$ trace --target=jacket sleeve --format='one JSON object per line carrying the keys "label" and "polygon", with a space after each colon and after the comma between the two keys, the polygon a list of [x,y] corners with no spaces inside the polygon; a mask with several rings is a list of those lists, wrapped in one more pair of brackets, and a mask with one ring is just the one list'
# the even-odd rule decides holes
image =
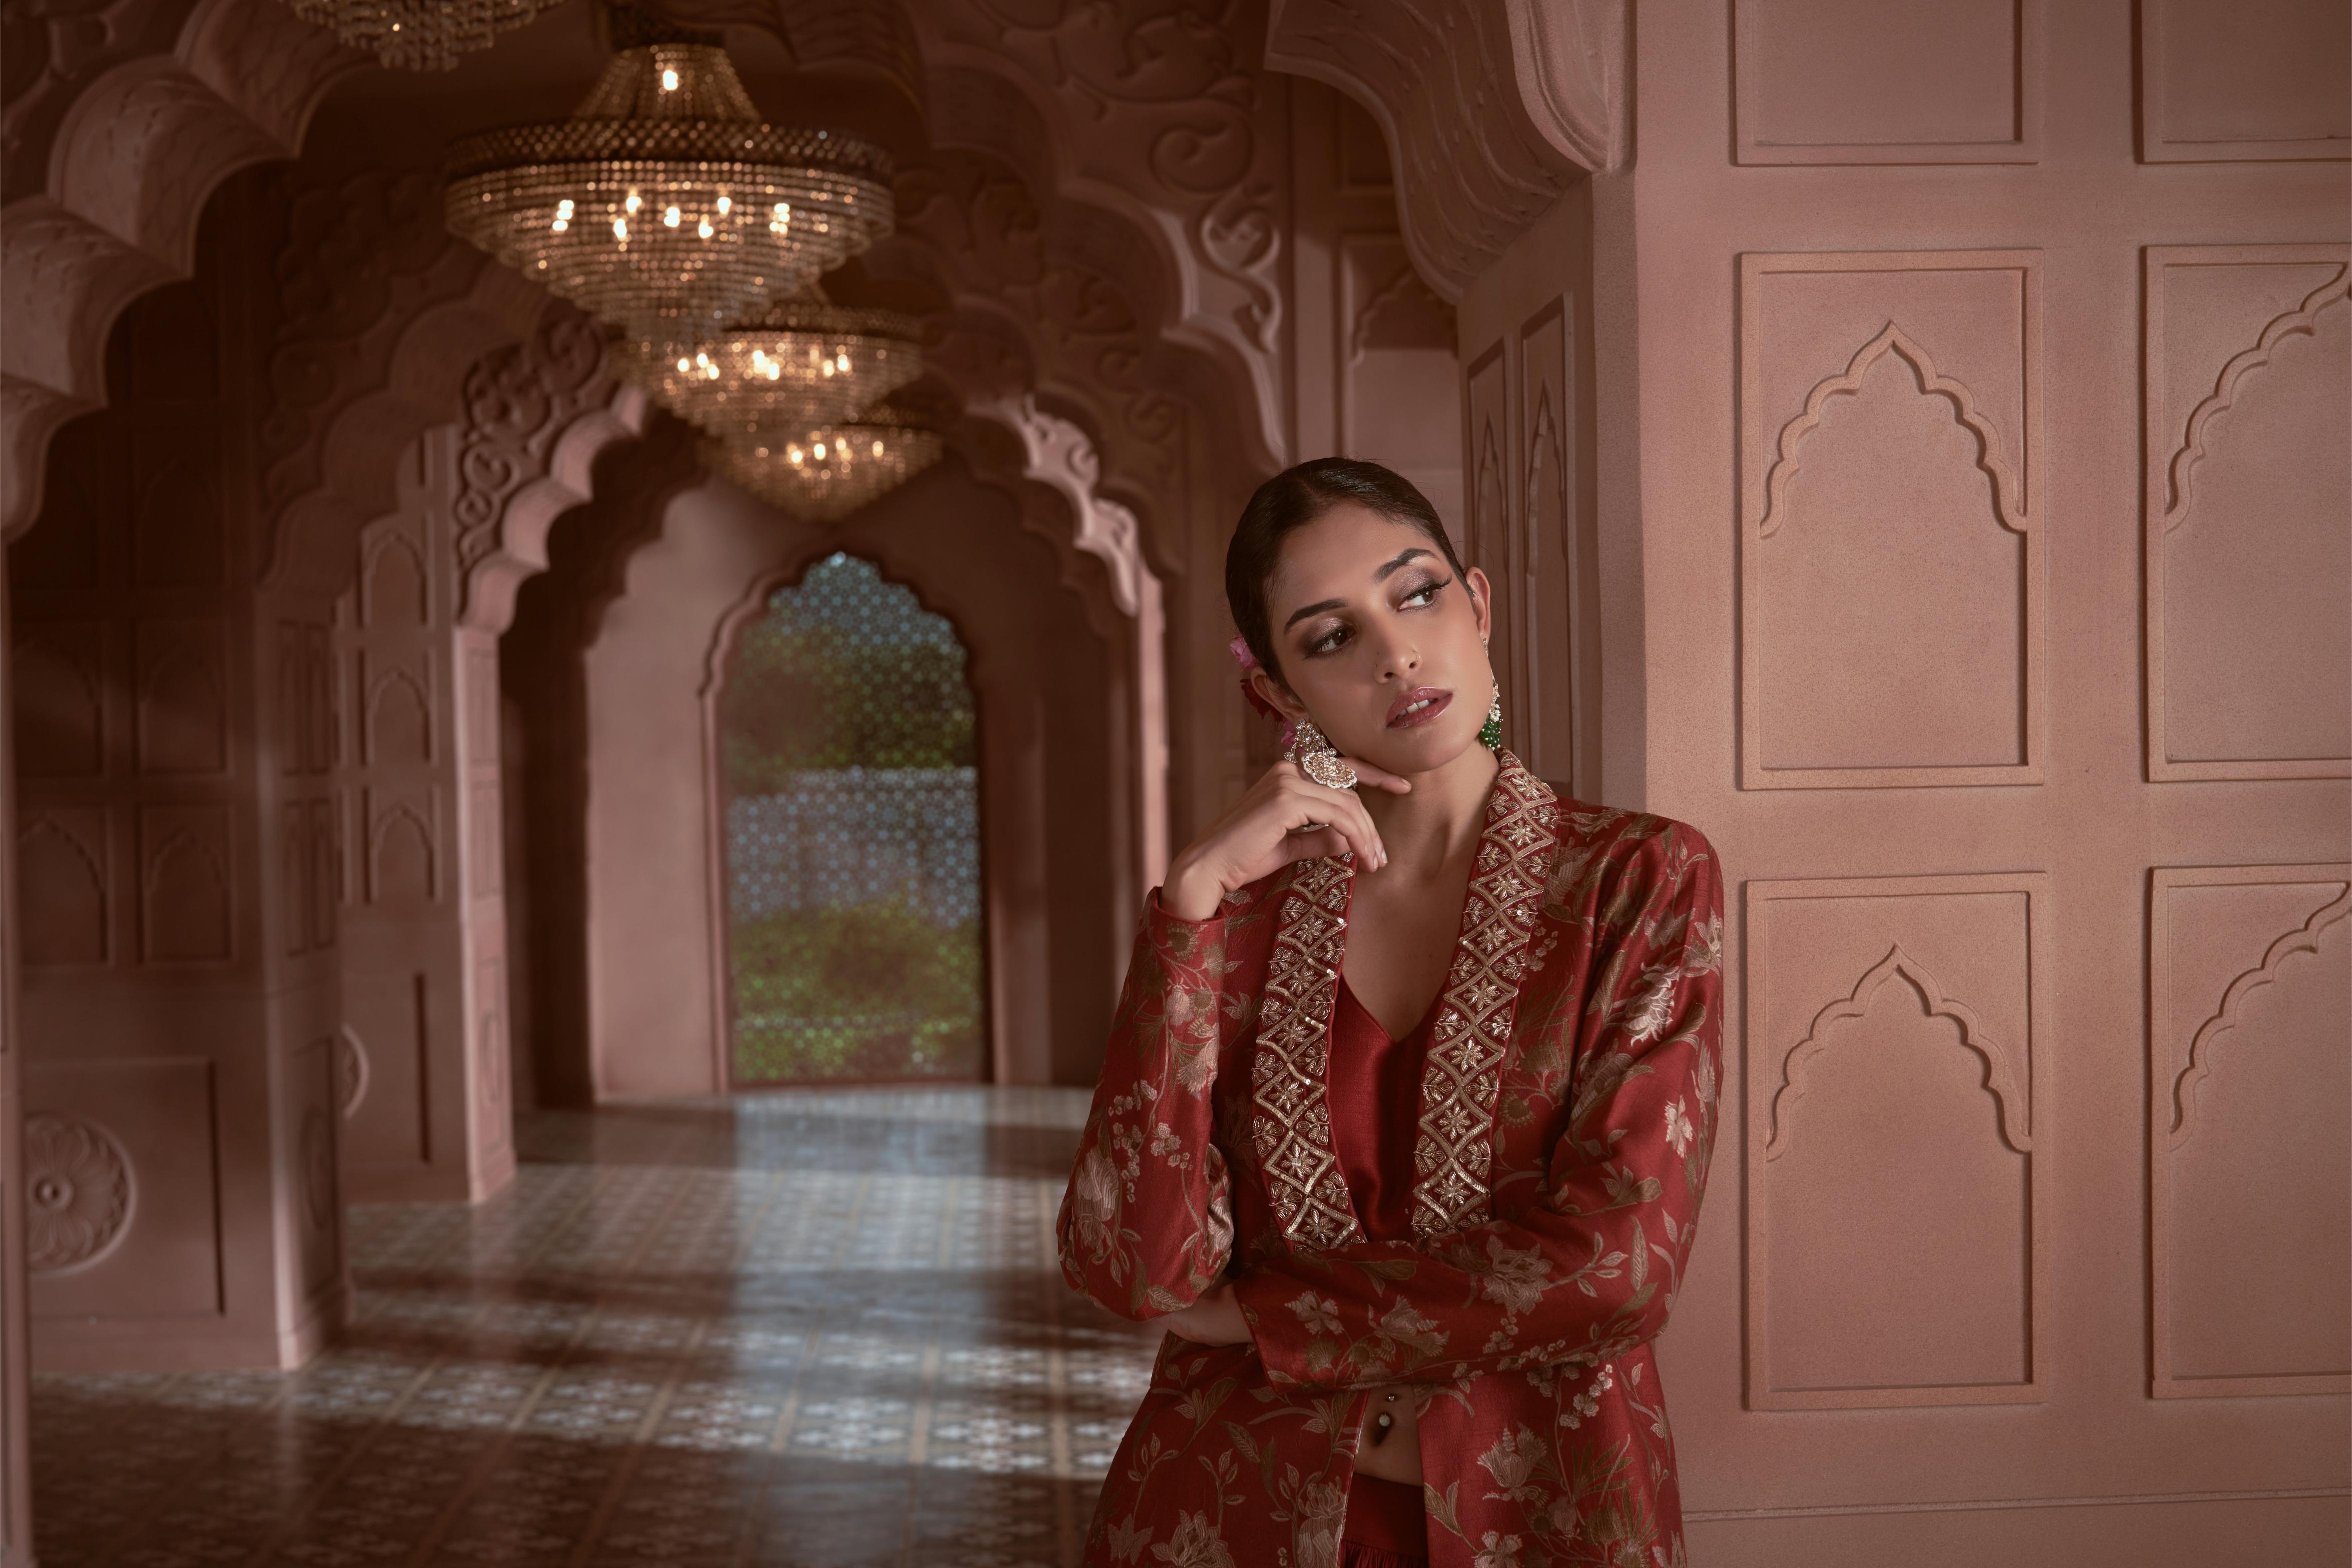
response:
{"label": "jacket sleeve", "polygon": [[1062,1275],[1073,1288],[1118,1315],[1139,1321],[1187,1307],[1218,1280],[1232,1253],[1230,1173],[1213,1139],[1213,1090],[1223,1038],[1241,1009],[1227,995],[1226,912],[1204,921],[1183,921],[1164,911],[1156,889],[1147,906],[1108,1045],[1105,1060],[1056,1225]]}
{"label": "jacket sleeve", "polygon": [[1576,879],[1587,892],[1572,910],[1547,911],[1591,940],[1584,978],[1535,1029],[1566,1031],[1574,1047],[1569,1121],[1549,1156],[1543,1192],[1519,1212],[1463,1230],[1423,1252],[1406,1243],[1366,1243],[1326,1253],[1293,1255],[1236,1279],[1236,1292],[1272,1381],[1316,1387],[1360,1388],[1402,1381],[1456,1382],[1478,1373],[1608,1361],[1653,1338],[1664,1326],[1688,1254],[1717,1121],[1720,1058],[1722,892],[1713,850],[1695,829],[1666,823],[1662,830],[1604,852]]}

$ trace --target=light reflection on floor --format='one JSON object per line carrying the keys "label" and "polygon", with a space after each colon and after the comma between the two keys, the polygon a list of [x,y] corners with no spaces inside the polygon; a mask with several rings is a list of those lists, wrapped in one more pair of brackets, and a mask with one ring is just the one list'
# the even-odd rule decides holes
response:
{"label": "light reflection on floor", "polygon": [[38,1377],[33,1393],[37,1543],[45,1568],[181,1568],[184,1565],[662,1564],[683,1568],[961,1563],[983,1568],[1071,1563],[1110,1453],[1142,1391],[1158,1335],[1113,1320],[1065,1289],[1053,1271],[1052,1225],[1087,1100],[1082,1090],[961,1089],[774,1093],[729,1103],[532,1114],[517,1130],[525,1162],[515,1186],[487,1205],[355,1208],[350,1232],[360,1313],[341,1346],[298,1373]]}

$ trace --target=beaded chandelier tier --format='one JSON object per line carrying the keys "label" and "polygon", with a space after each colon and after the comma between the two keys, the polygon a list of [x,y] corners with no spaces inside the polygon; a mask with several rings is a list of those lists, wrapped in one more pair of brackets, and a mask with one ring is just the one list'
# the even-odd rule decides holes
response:
{"label": "beaded chandelier tier", "polygon": [[713,469],[749,492],[791,514],[824,522],[846,517],[936,462],[944,453],[944,440],[913,416],[887,402],[858,417],[782,440],[710,442],[706,457]]}
{"label": "beaded chandelier tier", "polygon": [[916,319],[894,311],[833,305],[814,287],[770,305],[751,321],[729,328],[714,338],[662,354],[655,345],[629,344],[621,358],[629,374],[674,411],[714,435],[740,443],[772,445],[856,416],[921,374],[922,358]]}
{"label": "beaded chandelier tier", "polygon": [[524,26],[560,0],[287,0],[291,10],[304,20],[331,29],[345,45],[373,54],[384,67],[419,70],[454,69],[461,56],[490,47],[499,34]]}
{"label": "beaded chandelier tier", "polygon": [[[889,158],[878,146],[839,133],[763,124],[716,35],[662,30],[644,42],[625,36],[600,81],[568,121],[495,129],[456,143],[449,154],[446,210],[451,231],[620,330],[626,340],[665,352],[711,337],[889,234],[894,219]],[[629,13],[614,10],[616,35]]]}

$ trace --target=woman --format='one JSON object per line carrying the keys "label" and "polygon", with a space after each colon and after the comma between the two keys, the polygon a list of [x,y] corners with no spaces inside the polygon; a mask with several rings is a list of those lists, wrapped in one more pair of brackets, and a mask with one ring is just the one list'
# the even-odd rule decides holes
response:
{"label": "woman", "polygon": [[1150,1386],[1108,1476],[1085,1561],[1199,1568],[1533,1568],[1567,1563],[1673,1568],[1684,1562],[1673,1449],[1650,1348],[1682,1280],[1718,1110],[1721,921],[1718,872],[1707,841],[1683,824],[1560,799],[1499,745],[1487,580],[1462,567],[1425,498],[1378,465],[1327,458],[1291,468],[1256,491],[1228,551],[1226,593],[1248,654],[1245,689],[1294,726],[1290,752],[1174,862],[1147,910],[1058,1228],[1067,1280],[1118,1314],[1168,1326]]}

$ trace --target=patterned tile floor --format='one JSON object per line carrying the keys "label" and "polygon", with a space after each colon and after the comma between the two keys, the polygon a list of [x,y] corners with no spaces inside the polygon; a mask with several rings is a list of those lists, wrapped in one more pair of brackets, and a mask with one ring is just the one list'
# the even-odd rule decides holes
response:
{"label": "patterned tile floor", "polygon": [[192,1568],[199,1564],[381,1568],[409,1564],[814,1568],[929,1563],[989,1568],[1072,1563],[1102,1475],[1144,1385],[1159,1335],[1119,1322],[1067,1291],[1054,1270],[1052,1225],[1087,1100],[1082,1090],[953,1089],[779,1093],[728,1102],[533,1114],[517,1129],[524,1161],[515,1185],[486,1205],[362,1206],[350,1218],[359,1310],[339,1347],[298,1373],[38,1377],[32,1395],[37,1542],[43,1568]]}

